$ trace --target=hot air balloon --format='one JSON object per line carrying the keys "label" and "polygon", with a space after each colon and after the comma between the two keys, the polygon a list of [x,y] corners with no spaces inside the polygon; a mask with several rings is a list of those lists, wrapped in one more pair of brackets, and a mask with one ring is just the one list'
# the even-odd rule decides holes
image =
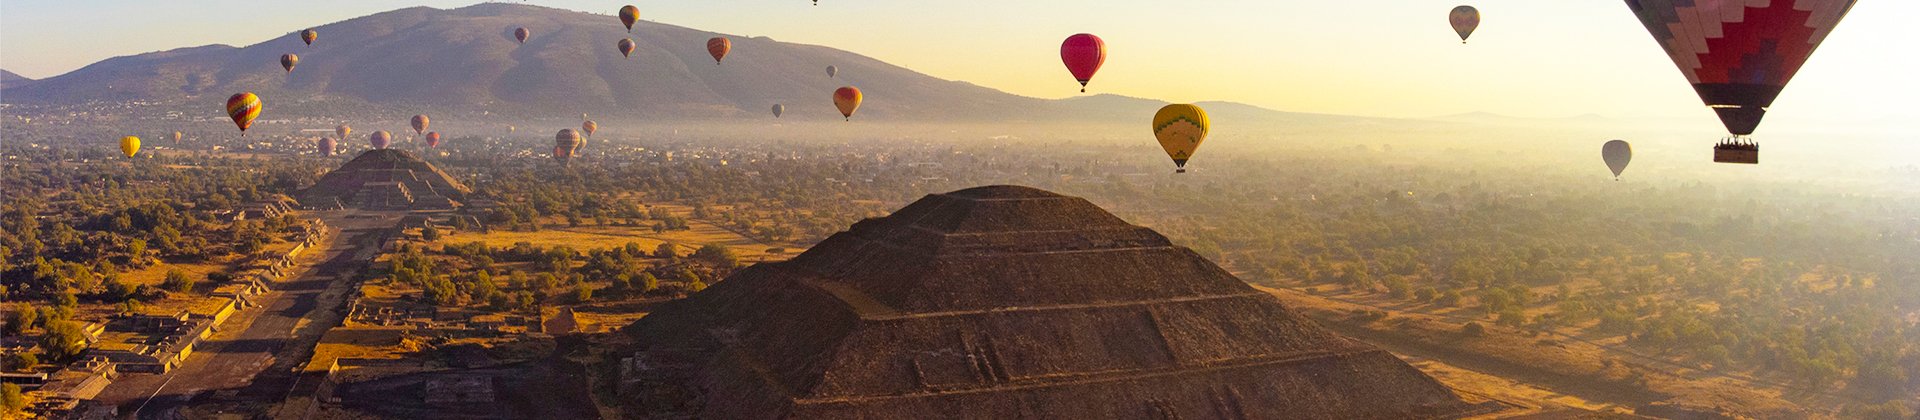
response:
{"label": "hot air balloon", "polygon": [[586,137],[591,137],[597,130],[597,125],[594,121],[588,120],[582,122],[582,131]]}
{"label": "hot air balloon", "polygon": [[1602,156],[1604,161],[1613,173],[1617,181],[1630,162],[1632,157],[1632,152],[1630,144],[1623,140],[1611,140],[1604,144],[1602,150]]}
{"label": "hot air balloon", "polygon": [[1104,62],[1105,56],[1104,42],[1098,37],[1090,34],[1083,33],[1070,36],[1062,43],[1060,54],[1063,62],[1074,77],[1082,86],[1081,92],[1086,92],[1085,87]]}
{"label": "hot air balloon", "polygon": [[780,104],[774,104],[772,107],[772,112],[775,117],[778,118],[783,114],[784,110],[784,106]]}
{"label": "hot air balloon", "polygon": [[630,34],[633,26],[639,19],[639,9],[633,5],[627,5],[620,8],[618,12],[619,18]]}
{"label": "hot air balloon", "polygon": [[335,151],[336,141],[331,138],[322,138],[317,144],[317,152],[322,156],[333,156]]}
{"label": "hot air balloon", "polygon": [[300,37],[306,45],[310,46],[317,38],[317,32],[313,29],[307,29],[300,32]]}
{"label": "hot air balloon", "polygon": [[385,130],[373,132],[369,137],[371,145],[377,149],[385,149],[391,144],[391,135]]}
{"label": "hot air balloon", "polygon": [[716,65],[720,64],[723,58],[727,55],[731,48],[731,44],[730,40],[724,37],[715,37],[707,40],[707,49],[710,54],[716,61]]}
{"label": "hot air balloon", "polygon": [[630,39],[622,39],[617,44],[617,48],[624,57],[630,58],[630,54],[637,48],[635,42]]}
{"label": "hot air balloon", "polygon": [[514,30],[514,36],[522,45],[530,36],[530,32],[527,28],[519,27]]}
{"label": "hot air balloon", "polygon": [[430,121],[426,115],[423,114],[412,117],[411,122],[412,128],[416,129],[416,134],[424,134],[425,130],[429,127]]}
{"label": "hot air balloon", "polygon": [[229,116],[244,135],[246,131],[263,110],[263,104],[260,98],[252,93],[247,92],[232,95],[226,103],[226,109]]}
{"label": "hot air balloon", "polygon": [[553,149],[553,156],[564,165],[572,156],[572,152],[569,147],[556,145]]}
{"label": "hot air balloon", "polygon": [[1178,173],[1185,173],[1184,166],[1204,140],[1209,129],[1208,117],[1202,108],[1189,104],[1171,104],[1163,107],[1153,117],[1152,126],[1155,137],[1176,165]]}
{"label": "hot air balloon", "polygon": [[515,126],[509,125],[505,128],[507,128],[508,135],[511,135],[517,130]]}
{"label": "hot air balloon", "polygon": [[134,157],[139,151],[141,144],[141,140],[135,136],[124,136],[119,141],[119,147],[123,154],[130,158]]}
{"label": "hot air balloon", "polygon": [[349,134],[352,130],[351,127],[345,124],[342,124],[337,126],[335,130],[338,137],[342,139],[347,139]]}
{"label": "hot air balloon", "polygon": [[858,88],[851,86],[848,86],[837,89],[834,93],[833,100],[836,106],[841,112],[846,120],[850,121],[850,118],[855,112],[860,105],[863,99],[863,95]]}
{"label": "hot air balloon", "polygon": [[172,135],[173,143],[177,145],[180,143],[183,137],[183,133],[179,131],[175,131]]}
{"label": "hot air balloon", "polygon": [[280,58],[280,64],[282,65],[286,72],[291,72],[297,64],[299,60],[299,56],[289,53],[287,54],[283,54]]}
{"label": "hot air balloon", "polygon": [[1480,23],[1480,15],[1476,8],[1472,6],[1462,5],[1453,9],[1449,14],[1449,20],[1451,25],[1461,39],[1464,45],[1468,38]]}
{"label": "hot air balloon", "polygon": [[436,148],[440,143],[441,137],[440,133],[436,132],[430,132],[425,134],[426,144],[431,148]]}
{"label": "hot air balloon", "polygon": [[1814,51],[1850,10],[1856,0],[1792,0],[1700,1],[1629,1],[1628,6],[1672,59],[1706,105],[1715,110],[1731,137],[1715,146],[1715,162],[1757,164],[1758,146],[1746,137],[1754,132],[1772,103]]}
{"label": "hot air balloon", "polygon": [[830,65],[826,67],[826,71],[827,75],[831,78],[836,77],[838,70],[836,66]]}
{"label": "hot air balloon", "polygon": [[562,129],[556,134],[555,139],[556,149],[563,149],[567,151],[568,157],[571,157],[572,153],[578,150],[583,142],[579,133],[571,129]]}

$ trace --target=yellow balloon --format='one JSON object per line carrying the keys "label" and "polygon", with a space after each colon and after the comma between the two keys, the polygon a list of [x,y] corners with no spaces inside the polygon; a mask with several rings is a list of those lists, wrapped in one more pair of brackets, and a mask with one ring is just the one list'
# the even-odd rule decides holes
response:
{"label": "yellow balloon", "polygon": [[1210,124],[1207,116],[1203,109],[1191,104],[1170,104],[1160,109],[1153,118],[1152,127],[1156,138],[1177,167],[1177,172],[1185,172],[1184,166],[1207,136]]}
{"label": "yellow balloon", "polygon": [[119,146],[121,151],[129,158],[134,157],[138,152],[142,141],[138,137],[132,136],[127,136],[120,139]]}

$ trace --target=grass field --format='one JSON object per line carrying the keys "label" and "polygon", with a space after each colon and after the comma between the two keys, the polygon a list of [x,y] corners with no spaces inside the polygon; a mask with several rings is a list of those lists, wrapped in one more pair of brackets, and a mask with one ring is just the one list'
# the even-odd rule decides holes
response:
{"label": "grass field", "polygon": [[[622,246],[630,242],[638,243],[642,248],[650,252],[664,242],[672,242],[678,244],[682,254],[690,253],[704,244],[721,244],[732,248],[743,263],[784,260],[799,250],[795,245],[765,243],[703,221],[690,221],[690,229],[656,233],[649,227],[601,226],[587,224],[577,227],[566,227],[563,220],[556,219],[549,222],[543,230],[536,232],[521,232],[498,230],[489,233],[461,232],[443,236],[439,242],[445,244],[461,244],[479,240],[490,247],[505,248],[523,242],[542,247],[565,245],[581,251],[590,249]],[[768,249],[782,246],[789,251],[785,254],[769,254]],[[685,212],[686,208],[671,208],[678,214]]]}

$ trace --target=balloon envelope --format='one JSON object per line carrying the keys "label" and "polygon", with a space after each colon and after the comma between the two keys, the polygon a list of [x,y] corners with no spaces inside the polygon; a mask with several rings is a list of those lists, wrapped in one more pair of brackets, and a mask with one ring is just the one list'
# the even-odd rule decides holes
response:
{"label": "balloon envelope", "polygon": [[639,18],[639,9],[633,5],[627,5],[620,8],[618,12],[619,19],[630,33],[632,28]]}
{"label": "balloon envelope", "polygon": [[515,38],[522,44],[530,37],[530,32],[527,28],[521,27],[515,29],[514,34]]}
{"label": "balloon envelope", "polygon": [[263,104],[260,98],[250,92],[232,95],[226,103],[227,113],[243,134],[262,111]]}
{"label": "balloon envelope", "polygon": [[706,45],[709,53],[715,60],[718,65],[731,49],[731,44],[730,40],[724,37],[715,37],[708,40]]}
{"label": "balloon envelope", "polygon": [[1449,14],[1449,22],[1464,43],[1480,23],[1480,15],[1476,8],[1464,4],[1453,9]]}
{"label": "balloon envelope", "polygon": [[335,131],[337,136],[342,139],[347,139],[352,130],[350,126],[343,124],[336,127]]}
{"label": "balloon envelope", "polygon": [[1104,63],[1105,55],[1104,41],[1098,37],[1090,34],[1081,33],[1073,35],[1067,38],[1061,46],[1060,54],[1063,62],[1074,77],[1082,86],[1082,92],[1095,74]]}
{"label": "balloon envelope", "polygon": [[1607,142],[1603,145],[1602,154],[1604,161],[1617,179],[1620,176],[1629,164],[1632,158],[1632,152],[1630,144],[1623,140],[1612,140]]}
{"label": "balloon envelope", "polygon": [[776,104],[772,106],[772,113],[777,119],[783,114],[784,110],[784,106],[780,104]]}
{"label": "balloon envelope", "polygon": [[582,123],[582,131],[585,135],[589,137],[593,135],[597,130],[597,124],[593,121],[589,120]]}
{"label": "balloon envelope", "polygon": [[177,131],[172,134],[173,143],[177,144],[181,142],[183,136],[183,132]]}
{"label": "balloon envelope", "polygon": [[391,139],[391,135],[385,130],[373,132],[369,137],[371,145],[377,149],[385,149],[390,145]]}
{"label": "balloon envelope", "polygon": [[331,156],[334,154],[335,146],[337,145],[335,140],[331,138],[322,138],[317,144],[317,152],[323,156]]}
{"label": "balloon envelope", "polygon": [[635,50],[637,46],[635,42],[630,39],[623,39],[617,42],[617,48],[623,56],[630,58],[631,53]]}
{"label": "balloon envelope", "polygon": [[283,54],[280,58],[280,62],[286,72],[291,72],[299,61],[299,57],[297,55],[289,53],[290,54]]}
{"label": "balloon envelope", "polygon": [[830,65],[826,67],[826,71],[827,75],[831,78],[836,77],[838,70],[836,66]]}
{"label": "balloon envelope", "polygon": [[440,133],[436,132],[430,132],[425,135],[426,140],[426,144],[430,147],[435,148],[439,145],[441,141],[441,137]]}
{"label": "balloon envelope", "polygon": [[142,143],[139,138],[135,136],[124,136],[119,141],[119,147],[123,154],[130,158],[135,156],[138,152]]}
{"label": "balloon envelope", "polygon": [[305,44],[310,46],[317,38],[317,32],[313,29],[306,29],[301,32],[300,35],[301,38]]}
{"label": "balloon envelope", "polygon": [[417,115],[411,118],[411,126],[415,129],[417,134],[423,134],[430,124],[429,118],[425,115]]}
{"label": "balloon envelope", "polygon": [[1853,6],[1854,0],[1670,1],[1630,1],[1626,3],[1679,68],[1706,105],[1712,107],[1731,134],[1743,136],[1753,134],[1767,109],[1810,56]]}
{"label": "balloon envelope", "polygon": [[562,129],[555,135],[555,143],[556,147],[562,147],[571,152],[578,149],[582,143],[580,134],[572,129]]}
{"label": "balloon envelope", "polygon": [[847,120],[853,115],[860,105],[863,100],[863,94],[858,88],[851,86],[846,86],[836,90],[833,96],[833,100],[836,106]]}
{"label": "balloon envelope", "polygon": [[1154,135],[1165,151],[1176,165],[1178,172],[1184,172],[1184,166],[1207,136],[1210,125],[1208,118],[1203,109],[1191,104],[1171,104],[1163,107],[1153,116],[1152,127]]}

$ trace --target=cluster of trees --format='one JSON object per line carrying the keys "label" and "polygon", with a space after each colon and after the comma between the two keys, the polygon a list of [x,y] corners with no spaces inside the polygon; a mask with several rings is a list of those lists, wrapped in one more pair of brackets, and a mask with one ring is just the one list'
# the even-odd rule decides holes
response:
{"label": "cluster of trees", "polygon": [[423,301],[438,305],[486,305],[497,310],[533,310],[539,303],[551,301],[587,302],[597,299],[648,296],[670,296],[699,290],[731,273],[740,263],[731,248],[716,244],[703,245],[690,253],[682,252],[679,245],[667,241],[649,249],[633,241],[617,247],[591,249],[583,252],[564,246],[542,247],[524,242],[498,249],[476,241],[466,243],[441,245],[435,253],[424,246],[406,245],[394,256],[390,280],[421,288]]}

